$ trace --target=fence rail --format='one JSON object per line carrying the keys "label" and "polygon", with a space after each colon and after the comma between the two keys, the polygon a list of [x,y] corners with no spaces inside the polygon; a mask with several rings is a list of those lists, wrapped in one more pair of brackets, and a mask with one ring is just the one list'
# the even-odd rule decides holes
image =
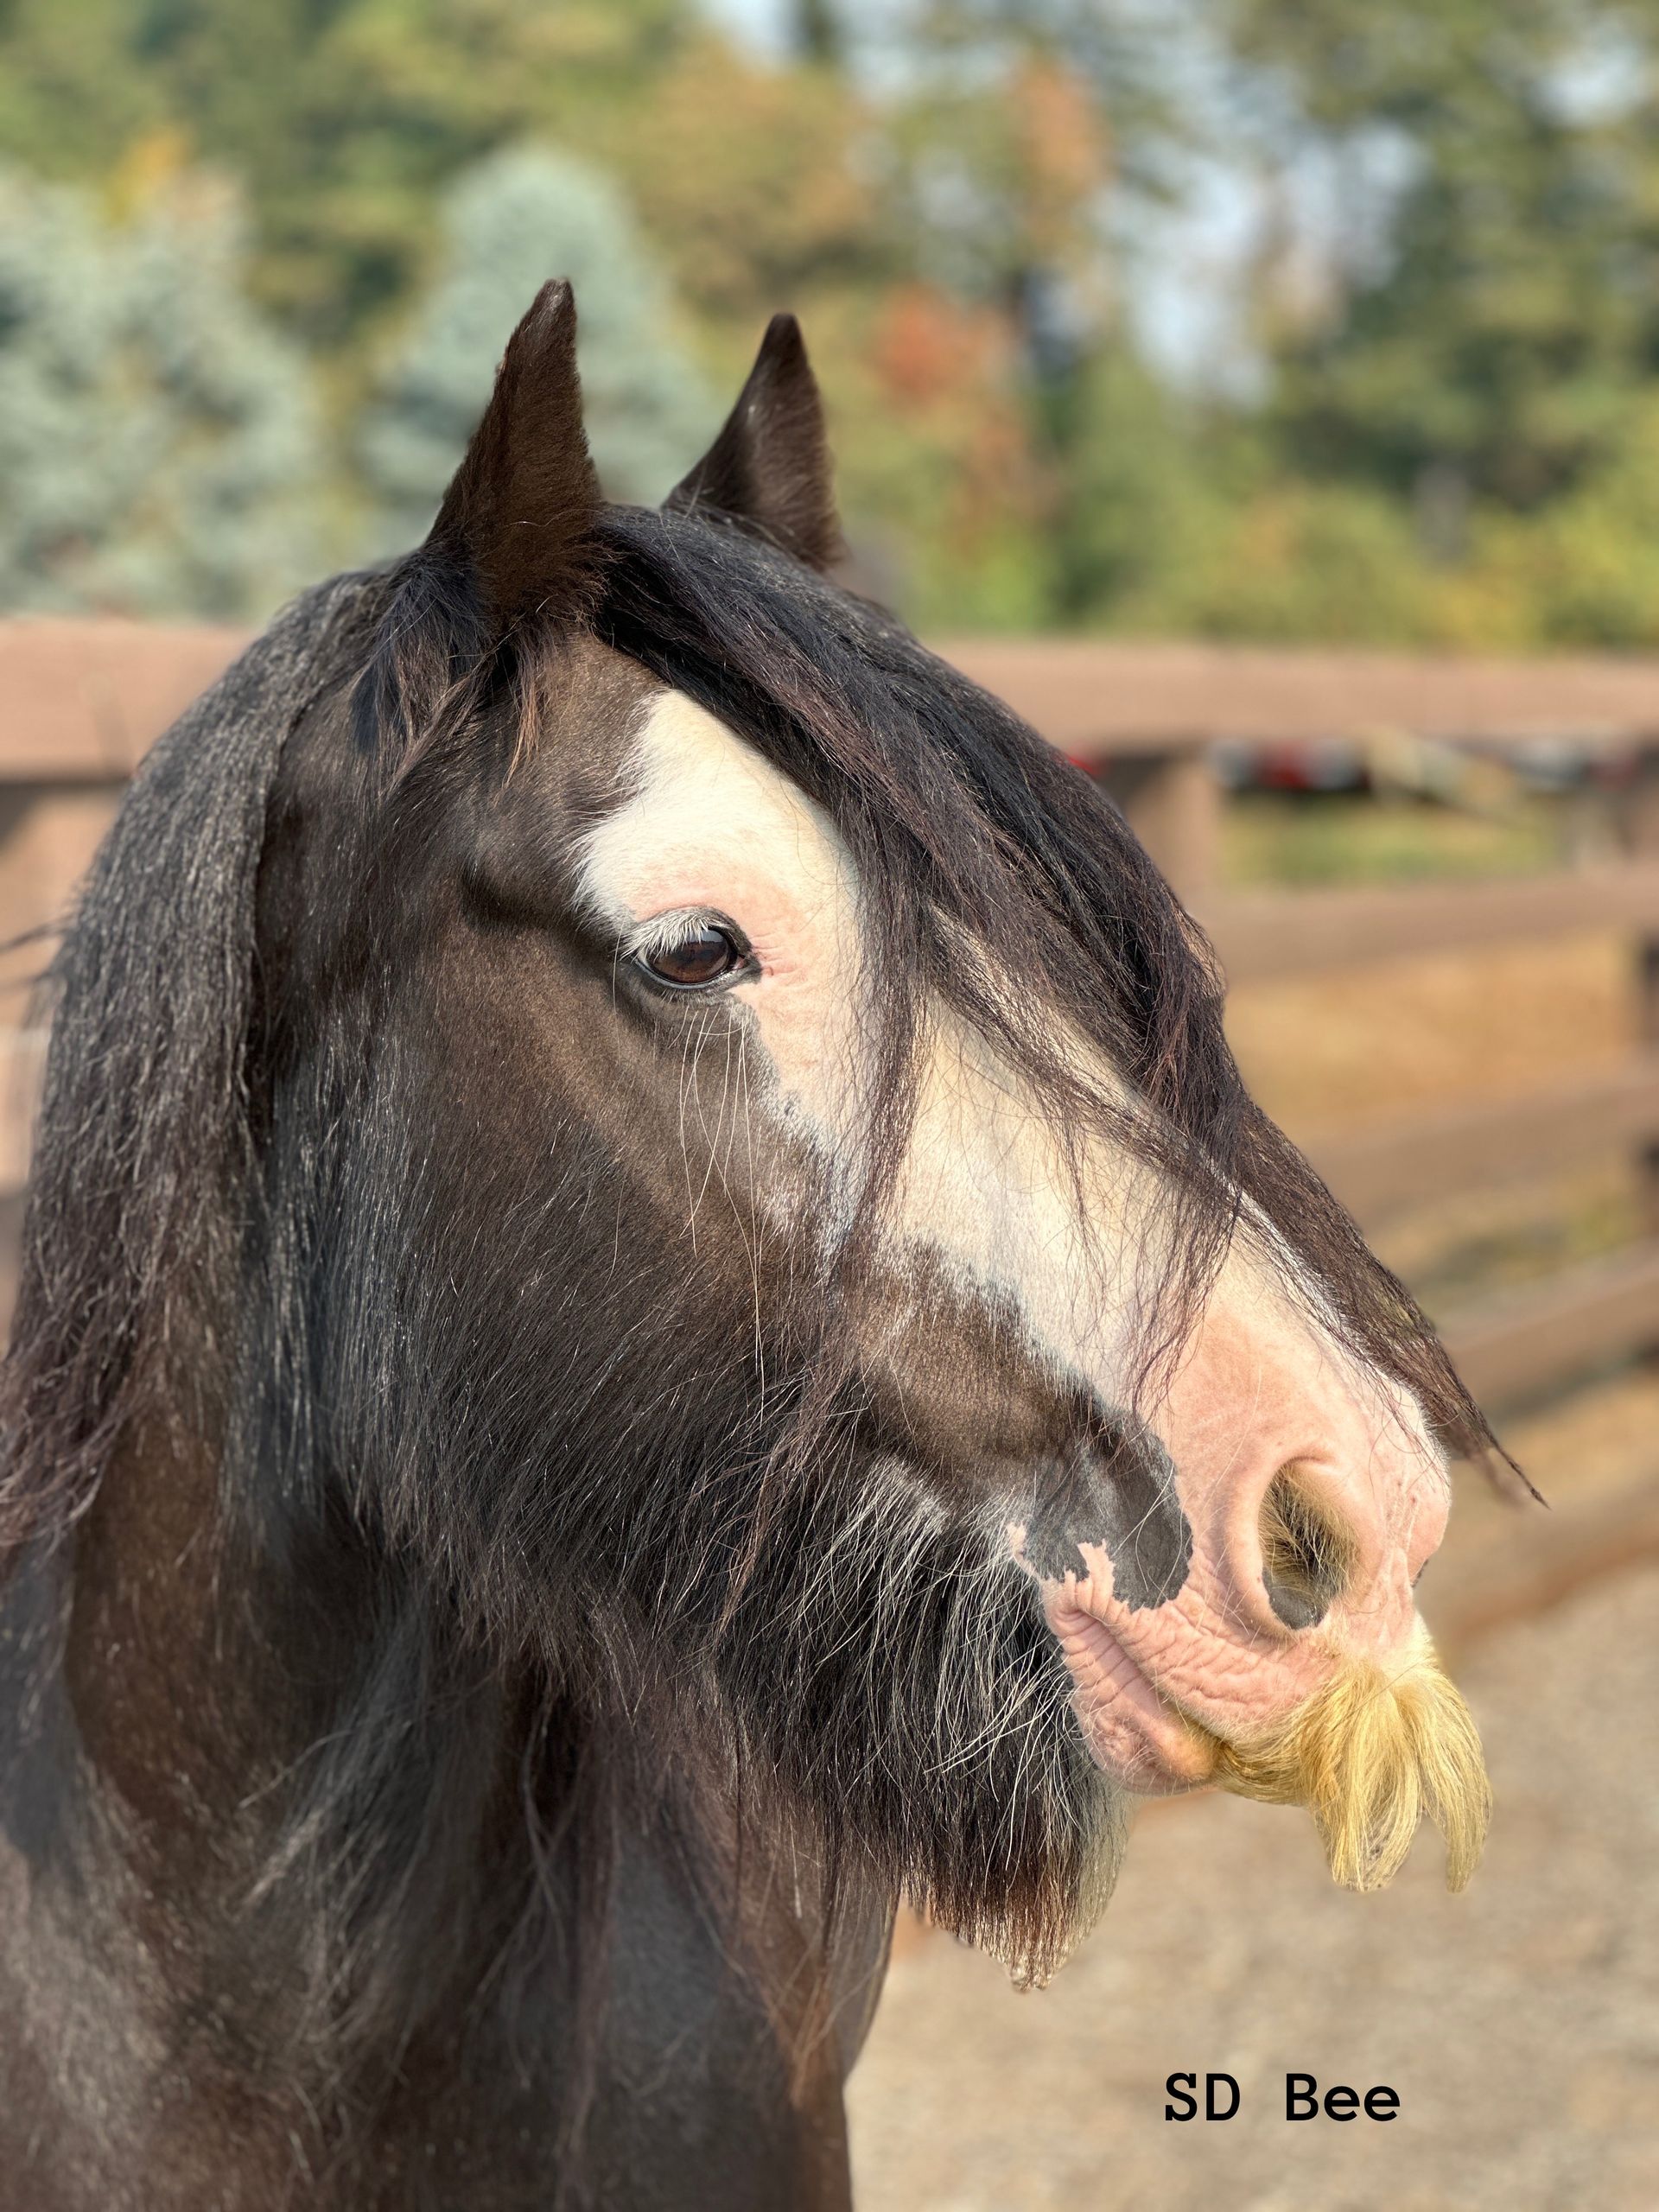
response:
{"label": "fence rail", "polygon": [[[1659,660],[1503,661],[981,639],[943,649],[1104,782],[1211,937],[1230,982],[1258,983],[1596,929],[1630,938],[1643,1033],[1631,1058],[1533,1095],[1421,1113],[1363,1134],[1298,1132],[1317,1169],[1365,1224],[1471,1188],[1547,1173],[1599,1151],[1629,1146],[1648,1192],[1650,1234],[1631,1248],[1466,1313],[1441,1317],[1452,1350],[1477,1396],[1495,1408],[1547,1391],[1625,1354],[1659,1346]],[[1224,895],[1216,880],[1224,792],[1210,759],[1217,742],[1361,741],[1387,734],[1498,751],[1564,741],[1624,761],[1617,808],[1625,857],[1619,862],[1517,881]],[[0,622],[0,936],[9,937],[58,911],[113,810],[127,774],[162,728],[219,671],[244,640],[235,632],[110,622]],[[0,1248],[15,1221],[25,1150],[15,1103],[38,1056],[38,1039],[1,1029]]]}
{"label": "fence rail", "polygon": [[1373,1226],[1413,1204],[1432,1203],[1481,1185],[1496,1186],[1566,1166],[1622,1144],[1645,1145],[1659,1128],[1659,1056],[1645,1055],[1534,1093],[1421,1113],[1377,1129],[1303,1136],[1301,1147],[1327,1184],[1361,1221]]}
{"label": "fence rail", "polygon": [[1532,878],[1482,882],[1343,890],[1301,890],[1223,898],[1198,892],[1190,900],[1216,944],[1230,981],[1237,984],[1315,975],[1375,963],[1597,930],[1659,933],[1659,862],[1637,862]]}

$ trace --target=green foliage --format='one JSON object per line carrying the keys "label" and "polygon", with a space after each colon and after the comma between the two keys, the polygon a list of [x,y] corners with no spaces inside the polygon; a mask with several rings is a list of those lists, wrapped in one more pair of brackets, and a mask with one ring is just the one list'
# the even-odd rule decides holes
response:
{"label": "green foliage", "polygon": [[[690,0],[3,0],[0,2],[0,600],[231,611],[255,607],[342,550],[404,545],[423,526],[477,413],[505,333],[547,274],[577,279],[594,446],[617,493],[654,498],[696,453],[777,307],[802,314],[830,403],[849,524],[875,580],[928,627],[1074,628],[1509,647],[1659,644],[1659,18],[1633,0],[915,0],[899,9],[793,0],[782,62],[738,53]],[[1243,317],[1263,370],[1256,398],[1197,402],[1160,382],[1131,338],[1137,219],[1195,145],[1254,173],[1266,212]],[[1212,57],[1202,98],[1190,63]]]}
{"label": "green foliage", "polygon": [[645,230],[671,269],[682,295],[711,327],[730,331],[749,347],[769,315],[784,307],[798,308],[832,290],[853,288],[868,296],[903,272],[903,259],[869,171],[868,115],[846,79],[823,67],[779,71],[745,59],[711,36],[685,43],[652,87],[648,105],[595,137],[596,148],[626,188]]}
{"label": "green foliage", "polygon": [[[1471,498],[1529,511],[1568,490],[1624,436],[1658,342],[1652,222],[1659,178],[1649,104],[1632,96],[1652,68],[1654,25],[1617,0],[1230,0],[1228,14],[1243,56],[1270,67],[1292,93],[1300,127],[1281,134],[1281,163],[1318,144],[1338,172],[1362,154],[1386,152],[1401,183],[1382,251],[1327,275],[1327,291],[1297,327],[1281,327],[1278,419],[1300,466],[1373,483],[1408,499],[1431,473],[1461,482]],[[1589,98],[1573,95],[1574,73],[1597,60],[1622,67]]]}
{"label": "green foliage", "polygon": [[1302,485],[1271,480],[1234,510],[1219,517],[1199,559],[1165,596],[1175,628],[1224,638],[1336,644],[1359,638],[1400,645],[1423,642],[1429,633],[1431,581],[1418,554],[1408,513],[1365,486]]}
{"label": "green foliage", "polygon": [[1051,383],[1046,415],[1053,486],[1046,534],[1050,601],[1058,618],[1069,624],[1096,620],[1105,610],[1123,627],[1159,626],[1191,585],[1219,530],[1226,527],[1227,509],[1215,496],[1205,463],[1202,430],[1121,340],[1084,359],[1065,379]]}
{"label": "green foliage", "polygon": [[613,184],[587,164],[527,147],[495,156],[464,175],[444,199],[440,219],[441,251],[436,278],[401,344],[363,429],[359,454],[367,491],[377,512],[372,535],[381,550],[399,550],[423,534],[487,397],[494,367],[512,329],[542,283],[556,274],[573,280],[579,304],[581,366],[590,443],[607,492],[621,499],[659,499],[696,457],[719,420],[696,370],[676,342],[671,299]]}
{"label": "green foliage", "polygon": [[691,0],[13,0],[0,14],[0,149],[48,176],[96,177],[137,143],[169,141],[183,158],[231,169],[243,184],[257,232],[250,277],[256,293],[311,345],[350,348],[377,315],[400,306],[421,276],[434,196],[461,168],[518,137],[555,134],[569,144],[589,143],[638,105],[697,19]]}
{"label": "green foliage", "polygon": [[186,176],[122,219],[108,219],[86,194],[0,173],[0,604],[39,609],[103,609],[236,616],[262,613],[316,572],[327,556],[321,539],[315,420],[306,362],[268,328],[241,293],[241,228],[223,192]]}
{"label": "green foliage", "polygon": [[1659,645],[1659,392],[1648,391],[1617,445],[1573,492],[1535,516],[1521,518],[1500,512],[1482,517],[1476,526],[1471,556],[1451,582],[1439,630],[1446,641],[1464,645],[1491,642],[1593,649]]}
{"label": "green foliage", "polygon": [[1563,802],[1544,798],[1512,799],[1503,807],[1478,812],[1370,794],[1287,795],[1245,791],[1231,798],[1224,815],[1222,868],[1229,887],[1343,885],[1497,878],[1546,873],[1560,865],[1567,831]]}

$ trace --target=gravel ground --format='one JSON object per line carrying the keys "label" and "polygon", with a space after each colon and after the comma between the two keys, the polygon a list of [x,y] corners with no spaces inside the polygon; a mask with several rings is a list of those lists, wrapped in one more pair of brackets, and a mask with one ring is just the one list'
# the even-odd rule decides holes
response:
{"label": "gravel ground", "polygon": [[[850,2098],[860,2211],[866,2212],[1656,2212],[1659,2191],[1659,1568],[1642,1567],[1588,1587],[1552,1612],[1491,1636],[1458,1668],[1485,1738],[1498,1808],[1485,1864],[1464,1897],[1447,1897],[1430,1836],[1387,1894],[1357,1899],[1330,1886],[1310,1827],[1300,1814],[1211,1797],[1143,1815],[1104,1924],[1047,1992],[1016,1995],[992,1963],[935,1935],[897,1961]],[[1387,2082],[1402,2101],[1393,2122],[1285,2122],[1284,2075],[1292,2069],[1360,2089]],[[1164,2078],[1176,2069],[1230,2070],[1243,2086],[1241,2113],[1227,2125],[1166,2123]]]}

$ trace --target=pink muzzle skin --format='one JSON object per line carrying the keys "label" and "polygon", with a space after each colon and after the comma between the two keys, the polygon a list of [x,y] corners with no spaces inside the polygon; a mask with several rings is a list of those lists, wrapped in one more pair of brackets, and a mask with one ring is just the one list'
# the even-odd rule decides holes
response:
{"label": "pink muzzle skin", "polygon": [[[1258,1306],[1244,1314],[1211,1310],[1151,1423],[1173,1459],[1178,1500],[1193,1531],[1192,1563],[1183,1587],[1166,1604],[1136,1609],[1114,1596],[1114,1561],[1103,1544],[1077,1539],[1085,1574],[1040,1580],[1045,1611],[1076,1682],[1075,1707],[1090,1747],[1101,1765],[1139,1795],[1173,1795],[1205,1785],[1216,1766],[1217,1738],[1237,1744],[1304,1703],[1349,1656],[1365,1656],[1388,1669],[1405,1662],[1421,1645],[1413,1584],[1445,1531],[1449,1500],[1448,1472],[1413,1399],[1291,1317]],[[1345,1538],[1350,1558],[1343,1589],[1315,1624],[1293,1630],[1275,1614],[1265,1580],[1261,1516],[1268,1485],[1282,1472],[1314,1496]],[[1024,1527],[1012,1523],[1007,1536],[1023,1565]]]}

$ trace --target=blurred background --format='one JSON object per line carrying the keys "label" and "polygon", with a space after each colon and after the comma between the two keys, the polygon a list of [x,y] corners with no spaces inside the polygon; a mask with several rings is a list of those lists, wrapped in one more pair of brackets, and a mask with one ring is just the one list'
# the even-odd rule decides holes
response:
{"label": "blurred background", "polygon": [[[682,474],[729,404],[771,312],[800,314],[830,401],[846,520],[861,579],[1104,781],[1217,940],[1246,1073],[1425,1301],[1554,1510],[1523,1510],[1471,1478],[1423,1604],[1469,1686],[1491,1747],[1500,1810],[1488,1865],[1468,1898],[1444,1899],[1427,1847],[1387,1898],[1336,1897],[1300,1818],[1211,1800],[1149,1813],[1105,1928],[1048,1995],[1014,1997],[991,1965],[908,1924],[852,2106],[862,2203],[873,2212],[1036,2212],[1036,2208],[1642,2208],[1659,2203],[1659,26],[1658,0],[0,0],[0,934],[59,912],[144,747],[294,588],[412,543],[436,507],[511,327],[547,275],[575,280],[591,436],[609,491],[651,501]],[[17,988],[0,1019],[0,1285],[15,1240],[40,1039]],[[1287,2126],[1283,2073],[1397,2090],[1398,2123]],[[1178,2068],[1235,2072],[1245,2105],[1227,2126],[1166,2124],[1163,2077]]]}

